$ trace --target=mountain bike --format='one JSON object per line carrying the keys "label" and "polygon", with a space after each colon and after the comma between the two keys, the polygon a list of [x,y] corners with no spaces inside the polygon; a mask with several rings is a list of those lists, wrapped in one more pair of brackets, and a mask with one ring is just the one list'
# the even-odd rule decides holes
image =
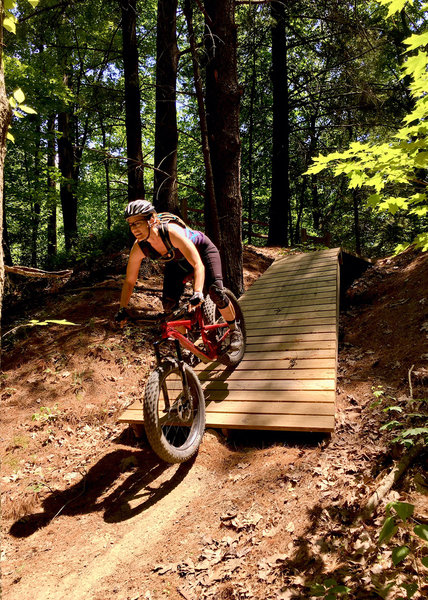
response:
{"label": "mountain bike", "polygon": [[[217,361],[230,367],[236,366],[244,356],[246,333],[244,318],[237,299],[230,290],[224,290],[235,310],[237,324],[241,329],[243,341],[241,347],[233,352],[229,347],[230,329],[208,295],[203,304],[189,312],[188,306],[183,306],[163,320],[161,324],[161,337],[153,344],[158,365],[150,375],[146,384],[143,406],[144,410],[144,424],[148,440],[153,450],[160,458],[169,463],[181,463],[192,457],[197,451],[201,442],[205,427],[205,398],[200,382],[193,368],[195,360],[206,363]],[[160,353],[164,345],[169,345],[167,355]],[[191,360],[191,365],[186,362],[186,354]],[[170,352],[173,341],[174,353]]]}

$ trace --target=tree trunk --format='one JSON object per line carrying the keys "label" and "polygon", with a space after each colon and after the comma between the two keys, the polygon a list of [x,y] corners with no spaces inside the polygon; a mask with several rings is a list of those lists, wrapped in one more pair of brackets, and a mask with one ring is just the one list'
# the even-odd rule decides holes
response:
{"label": "tree trunk", "polygon": [[[7,133],[11,117],[11,109],[7,98],[5,86],[3,66],[3,10],[0,10],[0,213],[0,222],[2,229],[4,221],[3,208],[3,184],[4,163],[6,152],[6,145]],[[0,243],[0,315],[1,313],[1,303],[3,295],[4,279],[4,268],[3,243]],[[0,236],[2,239],[3,233],[1,229]]]}
{"label": "tree trunk", "polygon": [[100,125],[102,133],[103,146],[103,150],[105,153],[105,157],[103,161],[104,166],[105,170],[106,184],[106,206],[107,218],[106,222],[108,230],[111,230],[111,200],[110,177],[110,168],[109,159],[107,153],[107,148],[106,133],[102,115],[100,113]]}
{"label": "tree trunk", "polygon": [[270,211],[268,245],[288,246],[289,240],[288,223],[290,208],[289,161],[289,103],[287,73],[286,18],[284,2],[272,1],[271,8],[272,24],[271,28],[272,38],[272,73],[273,95],[273,121],[272,180],[271,188],[272,192]]}
{"label": "tree trunk", "polygon": [[[41,134],[41,123],[37,115],[36,136],[37,136],[36,141],[34,157],[35,186],[33,182],[32,203],[32,213],[31,217],[32,221],[31,259],[31,267],[37,267],[37,256],[41,207],[40,202],[39,191],[40,181],[38,175],[40,171],[40,156]],[[28,179],[30,188],[31,190],[31,177],[29,173]]]}
{"label": "tree trunk", "polygon": [[51,115],[48,119],[47,154],[47,165],[48,169],[47,182],[48,191],[47,192],[47,211],[48,215],[47,230],[47,255],[49,264],[57,252],[57,199],[56,182],[54,174],[55,170],[55,115]]}
{"label": "tree trunk", "polygon": [[156,94],[155,146],[154,161],[155,170],[154,175],[154,203],[158,211],[179,212],[177,192],[177,146],[178,142],[176,104],[176,83],[178,59],[178,52],[176,34],[176,20],[177,0],[158,0],[157,27]]}
{"label": "tree trunk", "polygon": [[122,18],[123,55],[125,90],[125,118],[127,145],[128,198],[128,202],[145,196],[142,145],[139,78],[138,63],[138,52],[136,34],[136,0],[119,0]]}
{"label": "tree trunk", "polygon": [[250,100],[249,123],[249,140],[248,163],[248,221],[249,219],[248,227],[248,243],[251,244],[252,240],[253,196],[253,158],[254,144],[253,140],[254,136],[254,106],[256,94],[256,80],[257,76],[256,67],[256,47],[254,43],[253,51],[253,57],[251,79]]}
{"label": "tree trunk", "polygon": [[58,116],[58,129],[61,134],[58,140],[58,154],[59,168],[63,179],[60,186],[60,196],[63,215],[65,246],[67,251],[71,250],[75,243],[77,236],[77,198],[74,192],[75,181],[74,180],[74,159],[73,144],[71,138],[71,115],[67,112],[61,112]]}
{"label": "tree trunk", "polygon": [[[205,0],[206,39],[205,43],[208,59],[206,70],[206,100],[209,141],[219,222],[222,237],[220,248],[225,284],[239,295],[243,290],[242,237],[242,201],[240,187],[240,163],[241,145],[239,131],[239,116],[241,92],[237,77],[237,33],[235,21],[235,0]],[[210,222],[211,214],[206,212],[206,223]]]}
{"label": "tree trunk", "polygon": [[210,219],[205,219],[205,230],[216,246],[220,249],[221,243],[221,238],[215,193],[214,180],[209,145],[206,110],[204,102],[202,81],[197,54],[193,25],[193,14],[191,0],[185,0],[184,7],[184,12],[188,29],[189,39],[192,57],[194,80],[196,93],[201,134],[202,149],[205,168],[205,204],[208,209],[205,213],[210,215]]}

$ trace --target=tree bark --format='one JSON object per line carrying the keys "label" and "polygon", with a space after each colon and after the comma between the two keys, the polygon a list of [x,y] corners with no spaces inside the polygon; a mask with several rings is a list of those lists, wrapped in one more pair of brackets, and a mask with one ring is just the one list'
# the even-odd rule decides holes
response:
{"label": "tree bark", "polygon": [[[237,30],[235,22],[235,0],[204,0],[206,29],[205,44],[208,60],[206,71],[206,97],[207,121],[210,151],[221,236],[220,252],[222,260],[223,272],[226,285],[235,293],[239,295],[243,292],[242,239],[242,201],[240,187],[240,167],[241,145],[239,130],[239,116],[241,92],[237,77]],[[210,223],[212,218],[210,207],[206,206],[206,223]]]}
{"label": "tree bark", "polygon": [[58,140],[58,154],[59,168],[63,179],[60,185],[60,196],[63,215],[65,246],[67,251],[71,250],[75,243],[77,236],[77,198],[74,192],[74,156],[73,145],[71,137],[71,115],[67,112],[61,112],[58,116],[58,128],[61,135]]}
{"label": "tree bark", "polygon": [[47,180],[47,211],[48,215],[47,230],[47,255],[49,264],[57,252],[57,199],[56,182],[54,174],[55,168],[55,115],[51,115],[48,119],[47,154],[47,165],[48,169]]}
{"label": "tree bark", "polygon": [[205,205],[209,207],[209,213],[210,215],[209,224],[206,219],[206,232],[219,249],[221,245],[221,238],[216,201],[213,172],[210,153],[207,122],[207,118],[204,101],[203,92],[202,79],[197,54],[193,23],[193,14],[191,0],[185,0],[184,7],[184,12],[188,29],[189,41],[191,50],[193,67],[194,81],[198,106],[198,112],[200,125],[202,148],[205,170]]}
{"label": "tree bark", "polygon": [[[37,178],[40,171],[40,156],[41,134],[41,121],[37,114],[36,137],[37,135],[34,156],[34,171],[36,175],[34,188],[33,192],[30,196],[32,208],[32,228],[31,251],[31,267],[37,267],[37,257],[39,233],[41,207],[39,193],[40,180]],[[31,190],[31,177],[28,176],[29,186]]]}
{"label": "tree bark", "polygon": [[125,88],[125,120],[127,144],[128,201],[145,197],[141,128],[139,76],[138,65],[138,52],[136,34],[136,0],[118,0],[121,9],[122,19],[123,57]]}
{"label": "tree bark", "polygon": [[284,2],[272,1],[271,8],[272,24],[271,28],[272,40],[272,73],[273,95],[273,116],[272,181],[271,185],[272,195],[271,199],[268,240],[268,245],[288,246],[289,240],[288,222],[290,209],[289,160],[289,102],[287,72],[286,17]]}
{"label": "tree bark", "polygon": [[[0,10],[0,213],[0,222],[1,226],[0,237],[3,238],[3,224],[4,220],[3,209],[3,190],[4,182],[3,178],[4,168],[4,164],[6,153],[6,147],[7,133],[11,117],[11,109],[7,98],[5,86],[3,64],[3,10]],[[4,283],[4,268],[3,243],[0,243],[0,314],[1,314]]]}
{"label": "tree bark", "polygon": [[103,161],[105,171],[106,185],[106,213],[107,218],[106,222],[108,230],[111,230],[111,200],[110,177],[110,166],[109,159],[107,153],[107,146],[105,125],[104,124],[103,117],[100,113],[100,125],[102,134],[103,146],[103,150],[105,153],[105,157]]}
{"label": "tree bark", "polygon": [[176,34],[176,20],[177,0],[158,0],[157,27],[156,93],[155,145],[154,162],[155,169],[154,174],[154,203],[158,211],[179,212],[177,192],[177,148],[178,140],[176,106],[176,84],[178,60],[178,52]]}

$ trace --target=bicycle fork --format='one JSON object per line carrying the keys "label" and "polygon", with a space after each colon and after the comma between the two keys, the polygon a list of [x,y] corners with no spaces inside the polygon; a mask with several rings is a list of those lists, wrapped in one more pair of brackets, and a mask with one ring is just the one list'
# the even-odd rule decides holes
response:
{"label": "bicycle fork", "polygon": [[[182,384],[183,391],[183,395],[176,400],[171,407],[167,386],[165,382],[162,385],[162,389],[165,401],[165,406],[166,412],[170,412],[173,408],[175,410],[181,420],[185,420],[189,417],[189,413],[191,410],[191,397],[185,367],[185,363],[182,356],[181,346],[178,340],[174,338],[175,347],[178,360],[178,366]],[[164,340],[154,342],[154,348],[158,366],[161,364],[160,345]]]}

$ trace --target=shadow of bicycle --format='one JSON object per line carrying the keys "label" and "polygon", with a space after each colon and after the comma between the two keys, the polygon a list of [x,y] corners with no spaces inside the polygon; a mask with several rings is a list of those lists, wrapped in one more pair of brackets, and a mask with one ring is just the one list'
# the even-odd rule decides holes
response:
{"label": "shadow of bicycle", "polygon": [[18,538],[30,536],[39,529],[47,526],[52,520],[61,515],[71,516],[102,512],[106,523],[115,523],[127,520],[147,510],[165,497],[184,480],[194,464],[194,458],[180,465],[170,465],[160,460],[149,450],[140,450],[118,449],[105,455],[74,485],[62,491],[54,491],[42,501],[43,511],[23,517],[11,525],[9,533]]}

